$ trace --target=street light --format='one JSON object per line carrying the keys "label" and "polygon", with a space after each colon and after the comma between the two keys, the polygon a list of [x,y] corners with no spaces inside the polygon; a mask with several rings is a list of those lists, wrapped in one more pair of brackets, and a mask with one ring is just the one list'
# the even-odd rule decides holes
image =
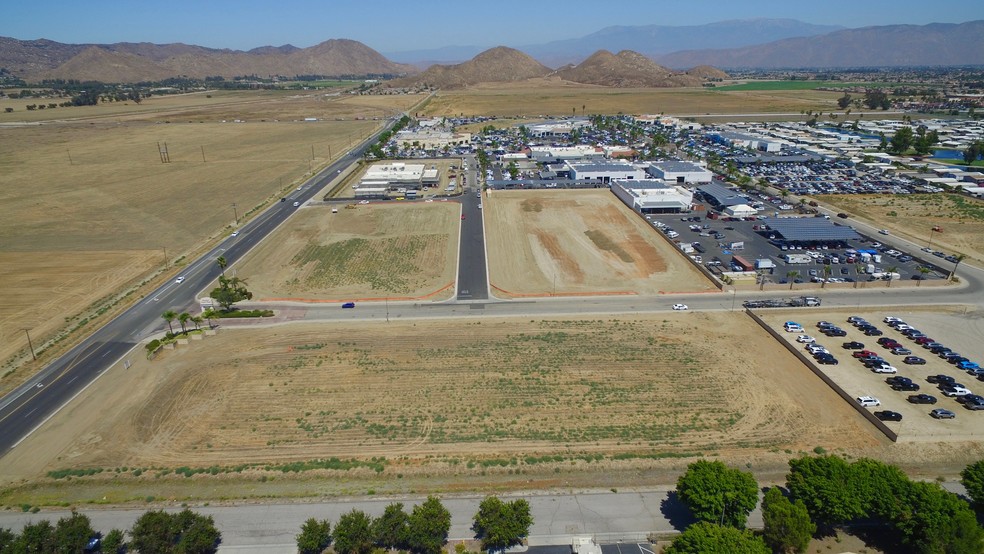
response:
{"label": "street light", "polygon": [[929,241],[927,248],[931,249],[932,245],[933,237],[938,228],[939,227],[935,226],[931,228],[931,231]]}

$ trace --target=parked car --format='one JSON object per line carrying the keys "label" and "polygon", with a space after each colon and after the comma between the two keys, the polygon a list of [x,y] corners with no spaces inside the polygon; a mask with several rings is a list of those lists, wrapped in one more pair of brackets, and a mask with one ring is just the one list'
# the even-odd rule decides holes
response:
{"label": "parked car", "polygon": [[858,350],[866,348],[863,343],[855,341],[850,341],[852,342],[847,342],[843,343],[842,348],[850,350]]}
{"label": "parked car", "polygon": [[900,383],[891,385],[892,390],[901,391],[912,392],[920,390],[920,386],[916,383],[909,382],[907,383]]}
{"label": "parked car", "polygon": [[895,374],[898,370],[894,367],[890,365],[885,364],[877,366],[871,368],[872,371],[876,373]]}
{"label": "parked car", "polygon": [[941,409],[935,409],[930,412],[931,417],[938,419],[953,419],[957,416],[955,413],[949,410],[940,408]]}
{"label": "parked car", "polygon": [[881,406],[880,402],[877,398],[870,396],[861,396],[856,399],[859,404],[864,407],[872,407]]}
{"label": "parked car", "polygon": [[970,390],[962,386],[952,385],[948,386],[941,387],[942,392],[945,396],[952,397],[964,396],[972,394]]}
{"label": "parked car", "polygon": [[916,356],[907,356],[903,359],[903,363],[910,365],[926,365],[926,360],[920,357]]}
{"label": "parked car", "polygon": [[795,340],[800,343],[809,344],[814,343],[817,341],[813,336],[805,335],[798,335]]}
{"label": "parked car", "polygon": [[937,400],[934,396],[927,394],[923,393],[921,394],[911,395],[907,398],[908,402],[915,404],[936,404]]}
{"label": "parked car", "polygon": [[857,351],[851,354],[855,358],[863,358],[878,357],[877,353],[867,350],[860,350],[862,351]]}
{"label": "parked car", "polygon": [[934,384],[945,384],[947,385],[955,383],[955,379],[950,376],[942,374],[937,374],[935,375],[930,375],[927,379],[928,382]]}
{"label": "parked car", "polygon": [[817,357],[817,363],[824,365],[838,365],[838,360],[831,355],[827,354],[828,355],[822,355]]}
{"label": "parked car", "polygon": [[889,337],[882,337],[876,340],[877,344],[884,346],[886,346],[886,344],[896,343],[897,345],[897,341],[896,340]]}
{"label": "parked car", "polygon": [[978,364],[969,360],[967,361],[961,361],[956,364],[957,368],[967,371],[975,371],[981,368]]}
{"label": "parked car", "polygon": [[836,328],[827,328],[822,331],[826,336],[833,337],[842,337],[847,335],[847,332],[842,329],[834,327]]}
{"label": "parked car", "polygon": [[868,336],[879,336],[884,335],[882,331],[876,328],[872,328],[864,331],[864,334]]}
{"label": "parked car", "polygon": [[897,412],[886,410],[882,411],[875,411],[874,413],[875,417],[882,421],[902,421],[902,415]]}
{"label": "parked car", "polygon": [[900,355],[904,356],[913,354],[911,350],[901,346],[891,348],[891,353],[896,355]]}

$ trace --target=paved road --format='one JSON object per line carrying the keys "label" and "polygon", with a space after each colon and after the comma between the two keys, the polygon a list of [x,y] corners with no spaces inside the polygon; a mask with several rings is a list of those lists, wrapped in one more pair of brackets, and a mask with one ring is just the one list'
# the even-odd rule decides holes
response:
{"label": "paved road", "polygon": [[[160,287],[45,368],[23,385],[0,399],[0,457],[4,454],[97,378],[149,334],[162,326],[161,314],[167,310],[190,311],[197,303],[196,294],[217,278],[220,273],[215,260],[222,255],[231,265],[257,244],[298,209],[292,204],[309,200],[342,171],[360,157],[376,138],[377,133],[310,179],[302,186],[241,227],[237,237],[227,237],[210,251],[185,268],[180,274],[185,279],[179,284],[172,281]],[[387,122],[387,128],[396,121],[392,119]]]}
{"label": "paved road", "polygon": [[[456,297],[458,301],[468,301],[485,300],[489,298],[484,231],[484,219],[482,209],[479,207],[483,201],[481,190],[475,179],[470,176],[468,181],[473,184],[466,189],[461,199],[462,215],[466,218],[461,222],[457,292]],[[470,167],[474,166],[473,160]]]}

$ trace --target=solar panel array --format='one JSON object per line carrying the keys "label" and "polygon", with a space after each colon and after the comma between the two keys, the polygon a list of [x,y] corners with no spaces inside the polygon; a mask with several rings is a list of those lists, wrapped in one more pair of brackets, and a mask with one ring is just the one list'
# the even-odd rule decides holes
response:
{"label": "solar panel array", "polygon": [[855,230],[849,227],[836,225],[829,219],[817,217],[806,217],[802,218],[767,218],[761,221],[784,240],[792,242],[815,242],[836,241],[857,240],[862,238]]}

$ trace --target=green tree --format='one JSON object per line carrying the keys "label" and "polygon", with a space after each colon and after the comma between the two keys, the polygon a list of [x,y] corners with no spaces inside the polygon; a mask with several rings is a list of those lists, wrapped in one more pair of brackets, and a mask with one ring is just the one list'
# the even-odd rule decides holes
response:
{"label": "green tree", "polygon": [[905,153],[912,145],[914,141],[914,135],[911,127],[905,126],[897,130],[890,142],[890,151],[899,154]]}
{"label": "green tree", "polygon": [[762,504],[762,514],[764,525],[763,537],[766,543],[776,552],[786,553],[791,552],[801,553],[805,552],[817,528],[810,518],[809,513],[803,502],[798,500],[794,503],[784,496],[778,487],[772,487],[766,492]]}
{"label": "green tree", "polygon": [[139,553],[149,552],[167,554],[208,554],[216,552],[222,536],[215,527],[213,518],[200,515],[186,509],[174,515],[163,511],[149,511],[140,516],[134,524],[130,531],[131,540],[130,547]]}
{"label": "green tree", "polygon": [[726,526],[721,526],[707,522],[699,522],[690,526],[674,539],[671,545],[663,550],[663,554],[769,554],[769,548],[762,539],[749,530],[744,530]]}
{"label": "green tree", "polygon": [[167,323],[169,328],[169,332],[173,335],[173,328],[171,324],[175,319],[178,315],[172,310],[166,310],[161,316]]}
{"label": "green tree", "polygon": [[125,550],[126,544],[124,532],[119,529],[112,529],[103,537],[101,546],[103,554],[122,554]]}
{"label": "green tree", "polygon": [[17,535],[7,528],[0,528],[0,552],[6,554],[11,551],[17,539]]}
{"label": "green tree", "polygon": [[794,500],[800,500],[805,504],[813,520],[820,525],[834,525],[856,519],[866,515],[864,500],[857,495],[853,487],[851,466],[838,456],[810,457],[789,460],[790,472],[787,476],[787,486]]}
{"label": "green tree", "polygon": [[87,515],[77,513],[73,510],[70,516],[66,516],[59,519],[55,525],[54,534],[54,539],[59,552],[82,552],[91,538],[96,534]]}
{"label": "green tree", "polygon": [[957,269],[962,261],[966,259],[966,255],[962,254],[958,254],[955,256],[956,260],[955,265],[948,278],[948,280],[952,280],[956,274]]}
{"label": "green tree", "polygon": [[795,270],[790,270],[792,271],[788,271],[786,275],[789,282],[790,288],[791,291],[796,279],[800,276],[800,272]]}
{"label": "green tree", "polygon": [[844,109],[850,106],[852,98],[846,91],[843,96],[838,99],[837,104],[840,109]]}
{"label": "green tree", "polygon": [[230,310],[235,303],[244,300],[251,299],[253,295],[246,287],[246,281],[237,277],[228,278],[221,276],[219,278],[219,287],[215,288],[210,294],[211,298],[215,299],[224,310]]}
{"label": "green tree", "polygon": [[42,520],[38,522],[25,525],[22,529],[20,534],[14,542],[10,551],[16,553],[46,553],[58,551],[55,539],[54,528],[49,520]]}
{"label": "green tree", "polygon": [[208,321],[209,327],[213,329],[212,319],[219,317],[217,313],[213,308],[207,308],[202,312],[201,317]]}
{"label": "green tree", "polygon": [[220,269],[222,276],[225,276],[224,269],[227,267],[228,263],[225,257],[223,256],[219,256],[216,260],[217,265]]}
{"label": "green tree", "polygon": [[299,554],[320,554],[330,546],[332,541],[331,526],[329,520],[323,520],[319,521],[314,518],[310,518],[302,524],[300,533],[296,537],[296,543],[298,548]]}
{"label": "green tree", "polygon": [[971,164],[978,160],[984,153],[984,141],[979,140],[971,143],[969,145],[963,152],[963,158],[966,164]]}
{"label": "green tree", "polygon": [[387,505],[382,515],[374,520],[373,525],[373,533],[377,546],[390,549],[406,549],[406,537],[408,521],[408,514],[405,512],[403,503],[392,503]]}
{"label": "green tree", "polygon": [[202,324],[204,320],[205,319],[201,316],[192,316],[190,320],[194,323],[196,331],[200,329],[201,322]]}
{"label": "green tree", "polygon": [[507,167],[507,171],[511,180],[517,180],[519,176],[519,170],[517,165],[514,161],[510,161]]}
{"label": "green tree", "polygon": [[679,478],[677,485],[677,493],[698,520],[718,523],[744,529],[748,515],[756,506],[758,502],[757,482],[750,473],[726,467],[721,461],[700,460],[689,465],[686,473]]}
{"label": "green tree", "polygon": [[523,538],[527,536],[533,521],[528,503],[522,499],[515,500],[511,502],[504,502],[494,496],[489,496],[482,501],[478,512],[474,515],[472,528],[476,534],[476,538],[481,539],[483,551],[501,550],[522,543]]}
{"label": "green tree", "polygon": [[178,320],[181,327],[182,333],[186,333],[186,326],[188,322],[191,318],[190,314],[186,312],[182,312],[178,317]]}
{"label": "green tree", "polygon": [[448,533],[450,529],[451,515],[438,498],[430,496],[425,502],[414,507],[408,519],[407,545],[410,551],[416,554],[439,554],[447,540]]}
{"label": "green tree", "polygon": [[339,554],[368,554],[374,547],[374,538],[372,532],[372,519],[365,513],[359,510],[354,509],[340,517],[332,533],[334,544],[334,550]]}
{"label": "green tree", "polygon": [[208,554],[216,552],[221,540],[221,534],[215,526],[213,516],[203,516],[187,510],[178,515],[182,523],[181,533],[174,551],[181,554]]}
{"label": "green tree", "polygon": [[916,552],[922,554],[980,554],[984,549],[984,531],[977,522],[976,517],[968,504],[955,495],[942,489],[937,483],[917,482],[910,482],[900,510],[891,516],[894,525],[901,535],[903,543],[908,545]]}
{"label": "green tree", "polygon": [[967,491],[968,495],[975,506],[979,508],[984,507],[984,459],[966,466],[961,473],[961,482]]}

